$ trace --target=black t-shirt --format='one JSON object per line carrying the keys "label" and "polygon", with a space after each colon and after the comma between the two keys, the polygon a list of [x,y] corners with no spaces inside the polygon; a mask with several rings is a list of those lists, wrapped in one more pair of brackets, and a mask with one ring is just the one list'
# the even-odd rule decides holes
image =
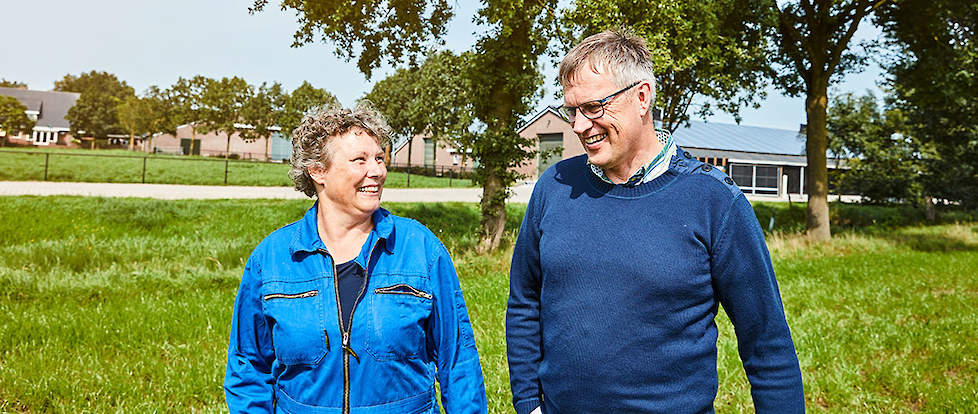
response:
{"label": "black t-shirt", "polygon": [[336,265],[337,279],[336,277],[339,296],[339,305],[343,320],[343,326],[346,330],[350,329],[352,313],[364,284],[364,272],[360,265],[354,260]]}

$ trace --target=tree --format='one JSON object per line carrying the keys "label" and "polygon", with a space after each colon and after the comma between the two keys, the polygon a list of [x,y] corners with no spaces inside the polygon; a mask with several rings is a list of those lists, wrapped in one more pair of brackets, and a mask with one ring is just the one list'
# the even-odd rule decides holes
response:
{"label": "tree", "polygon": [[299,126],[304,115],[314,108],[324,106],[334,106],[339,105],[339,101],[334,95],[323,89],[317,88],[313,86],[305,80],[300,86],[293,90],[286,100],[283,112],[279,118],[279,126],[287,139],[291,139],[291,134],[293,130]]}
{"label": "tree", "polygon": [[119,104],[116,110],[120,127],[129,134],[129,151],[135,150],[134,139],[136,135],[142,136],[145,134],[151,133],[152,123],[154,116],[152,105],[148,98],[141,98],[134,96],[129,96]]}
{"label": "tree", "polygon": [[215,80],[198,75],[188,79],[180,77],[174,85],[161,95],[170,111],[168,126],[172,128],[172,132],[175,136],[177,126],[187,124],[191,125],[191,136],[188,155],[193,155],[198,122],[203,119],[205,110],[203,102],[204,90]]}
{"label": "tree", "polygon": [[245,105],[253,94],[253,87],[239,77],[229,78],[225,77],[220,80],[214,80],[206,83],[202,93],[200,102],[202,106],[201,117],[202,130],[206,132],[216,131],[226,134],[227,140],[225,155],[225,159],[229,158],[231,136],[243,129],[240,128],[242,111]]}
{"label": "tree", "polygon": [[806,187],[809,196],[807,225],[809,237],[818,240],[827,240],[831,238],[828,201],[827,142],[827,129],[828,87],[846,73],[860,68],[865,58],[850,51],[850,43],[861,21],[888,0],[800,0],[796,2],[783,2],[781,6],[774,0],[767,0],[776,17],[777,30],[773,35],[774,44],[773,57],[781,69],[775,77],[776,84],[789,95],[796,96],[804,93],[806,97],[807,137],[806,149],[807,165]]}
{"label": "tree", "polygon": [[264,83],[259,87],[254,95],[248,98],[241,110],[241,121],[251,126],[240,130],[241,137],[247,141],[253,141],[259,139],[265,139],[265,161],[270,160],[269,149],[270,136],[278,129],[279,121],[283,116],[288,96],[283,90],[280,84],[276,82],[270,85]]}
{"label": "tree", "polygon": [[[505,203],[510,187],[521,176],[513,170],[535,155],[533,142],[515,133],[520,120],[530,112],[542,84],[538,61],[555,34],[557,0],[544,0],[528,2],[517,0],[487,1],[476,17],[477,22],[487,29],[472,50],[472,56],[463,72],[472,84],[473,113],[485,129],[473,140],[472,153],[479,162],[475,178],[482,184],[480,252],[498,248],[505,227]],[[294,9],[299,17],[300,27],[295,34],[293,47],[312,42],[315,34],[321,34],[322,40],[336,44],[336,54],[346,58],[358,57],[358,68],[367,76],[383,63],[398,63],[405,59],[411,62],[439,41],[452,14],[448,0],[409,1],[405,0],[356,0],[340,3],[307,2],[302,0],[283,0],[281,10]],[[269,0],[255,0],[250,12],[260,12]]]}
{"label": "tree", "polygon": [[4,78],[0,78],[0,87],[12,88],[21,89],[28,89],[27,84],[22,82],[16,81],[8,80]]}
{"label": "tree", "polygon": [[877,20],[889,40],[890,56],[887,67],[892,79],[890,85],[895,91],[897,106],[905,111],[913,135],[922,142],[933,146],[934,152],[925,162],[924,186],[926,194],[961,204],[969,208],[978,208],[978,116],[978,46],[975,35],[978,30],[978,9],[973,2],[949,0],[903,0],[883,6],[877,15]]}
{"label": "tree", "polygon": [[658,79],[658,90],[656,106],[663,109],[663,128],[673,133],[681,124],[688,124],[690,107],[695,100],[706,100],[695,113],[704,118],[714,113],[715,108],[731,114],[739,121],[739,108],[748,105],[757,105],[757,100],[764,97],[765,75],[771,75],[766,49],[763,0],[719,0],[688,2],[653,0],[642,2],[622,0],[576,0],[563,16],[562,25],[565,29],[562,44],[568,49],[586,37],[612,27],[623,25],[631,27],[637,35],[645,38],[652,53]]}
{"label": "tree", "polygon": [[168,133],[176,137],[177,133],[177,128],[181,123],[178,117],[177,108],[173,106],[173,101],[170,96],[171,91],[152,85],[143,94],[143,102],[146,107],[148,118],[146,118],[148,139],[145,148],[146,151],[153,151],[152,140],[154,134],[161,133]]}
{"label": "tree", "polygon": [[18,134],[22,132],[28,132],[32,131],[35,123],[26,115],[27,107],[20,102],[15,98],[7,96],[0,96],[0,130],[3,134],[3,139],[2,143],[6,145],[7,136],[13,134]]}
{"label": "tree", "polygon": [[833,153],[844,158],[847,169],[841,170],[835,185],[838,192],[861,194],[868,203],[882,204],[901,201],[917,204],[921,198],[920,174],[922,169],[921,149],[916,140],[907,134],[906,118],[901,110],[893,107],[880,109],[876,97],[871,93],[858,97],[848,93],[834,98],[828,110],[827,127],[828,148]]}
{"label": "tree", "polygon": [[69,74],[65,75],[62,80],[56,81],[54,90],[59,91],[80,93],[81,97],[68,112],[66,119],[70,122],[72,134],[78,136],[82,131],[96,139],[106,139],[109,134],[117,134],[123,132],[119,124],[116,107],[127,98],[135,95],[134,89],[113,74],[93,70],[87,73],[82,73],[76,76]]}
{"label": "tree", "polygon": [[428,135],[431,139],[449,144],[461,154],[463,166],[467,152],[472,148],[476,136],[471,83],[464,72],[468,66],[469,53],[457,56],[448,50],[428,55],[420,67],[399,69],[392,75],[376,83],[372,89],[365,97],[387,116],[389,123],[398,137],[409,140],[418,135]]}
{"label": "tree", "polygon": [[82,73],[76,76],[69,74],[65,75],[62,80],[55,81],[54,91],[75,92],[83,94],[92,94],[96,93],[110,95],[122,100],[129,96],[133,96],[135,93],[134,89],[125,82],[120,80],[113,74],[104,71],[98,72],[93,70],[87,73]]}
{"label": "tree", "polygon": [[83,94],[69,110],[65,117],[69,122],[72,135],[77,136],[87,135],[97,140],[106,140],[109,134],[120,134],[122,130],[118,123],[117,108],[123,100],[113,95],[98,93]]}

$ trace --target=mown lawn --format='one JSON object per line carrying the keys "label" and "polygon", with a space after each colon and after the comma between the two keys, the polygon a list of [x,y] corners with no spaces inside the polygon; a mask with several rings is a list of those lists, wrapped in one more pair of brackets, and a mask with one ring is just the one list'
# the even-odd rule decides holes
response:
{"label": "mown lawn", "polygon": [[[255,244],[270,231],[299,217],[311,202],[254,200],[180,201],[62,197],[0,197],[0,211],[6,212],[0,232],[0,412],[224,412],[222,382],[231,309],[244,261]],[[836,224],[855,228],[837,236],[832,243],[811,243],[791,232],[797,212],[780,205],[761,205],[756,208],[765,227],[773,214],[776,225],[769,238],[787,315],[801,361],[810,411],[839,413],[972,412],[978,400],[978,341],[971,332],[978,323],[978,223],[881,227],[879,221],[902,215],[891,210],[837,206]],[[509,252],[478,256],[472,252],[479,208],[473,204],[387,204],[395,213],[416,218],[437,232],[453,253],[462,282],[485,371],[491,412],[510,412],[503,326]],[[751,412],[750,398],[730,323],[720,314],[718,412]],[[523,206],[510,206],[507,227],[517,228]],[[877,227],[861,227],[859,223],[875,221]]]}
{"label": "mown lawn", "polygon": [[[181,184],[201,185],[224,185],[225,163],[223,158],[192,156],[155,155],[122,150],[51,149],[21,148],[0,148],[0,181],[45,181],[45,164],[47,163],[47,181],[86,182]],[[288,174],[289,164],[271,163],[242,160],[230,160],[227,165],[227,185],[262,186],[293,186]],[[433,177],[411,174],[410,188],[473,187],[471,180],[462,180],[446,177]],[[389,172],[385,186],[389,188],[407,188],[407,174],[399,172]],[[145,157],[145,177],[142,175]]]}

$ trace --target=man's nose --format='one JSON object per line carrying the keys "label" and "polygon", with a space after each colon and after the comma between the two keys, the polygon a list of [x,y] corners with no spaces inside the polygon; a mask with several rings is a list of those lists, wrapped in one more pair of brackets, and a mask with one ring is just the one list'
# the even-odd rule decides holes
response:
{"label": "man's nose", "polygon": [[573,131],[578,134],[582,134],[588,129],[592,126],[592,121],[588,118],[578,113],[575,117],[573,124]]}

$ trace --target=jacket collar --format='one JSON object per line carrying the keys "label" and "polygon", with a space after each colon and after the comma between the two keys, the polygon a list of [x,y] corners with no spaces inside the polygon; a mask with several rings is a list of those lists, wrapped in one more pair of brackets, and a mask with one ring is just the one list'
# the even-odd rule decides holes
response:
{"label": "jacket collar", "polygon": [[[314,202],[313,206],[306,212],[302,219],[297,222],[289,247],[291,256],[301,252],[311,253],[321,249],[325,250],[325,246],[319,236],[317,226],[318,202]],[[373,213],[371,218],[374,224],[374,228],[372,232],[376,233],[379,239],[383,240],[385,249],[388,253],[392,253],[395,246],[395,234],[394,221],[389,211],[380,208]]]}

